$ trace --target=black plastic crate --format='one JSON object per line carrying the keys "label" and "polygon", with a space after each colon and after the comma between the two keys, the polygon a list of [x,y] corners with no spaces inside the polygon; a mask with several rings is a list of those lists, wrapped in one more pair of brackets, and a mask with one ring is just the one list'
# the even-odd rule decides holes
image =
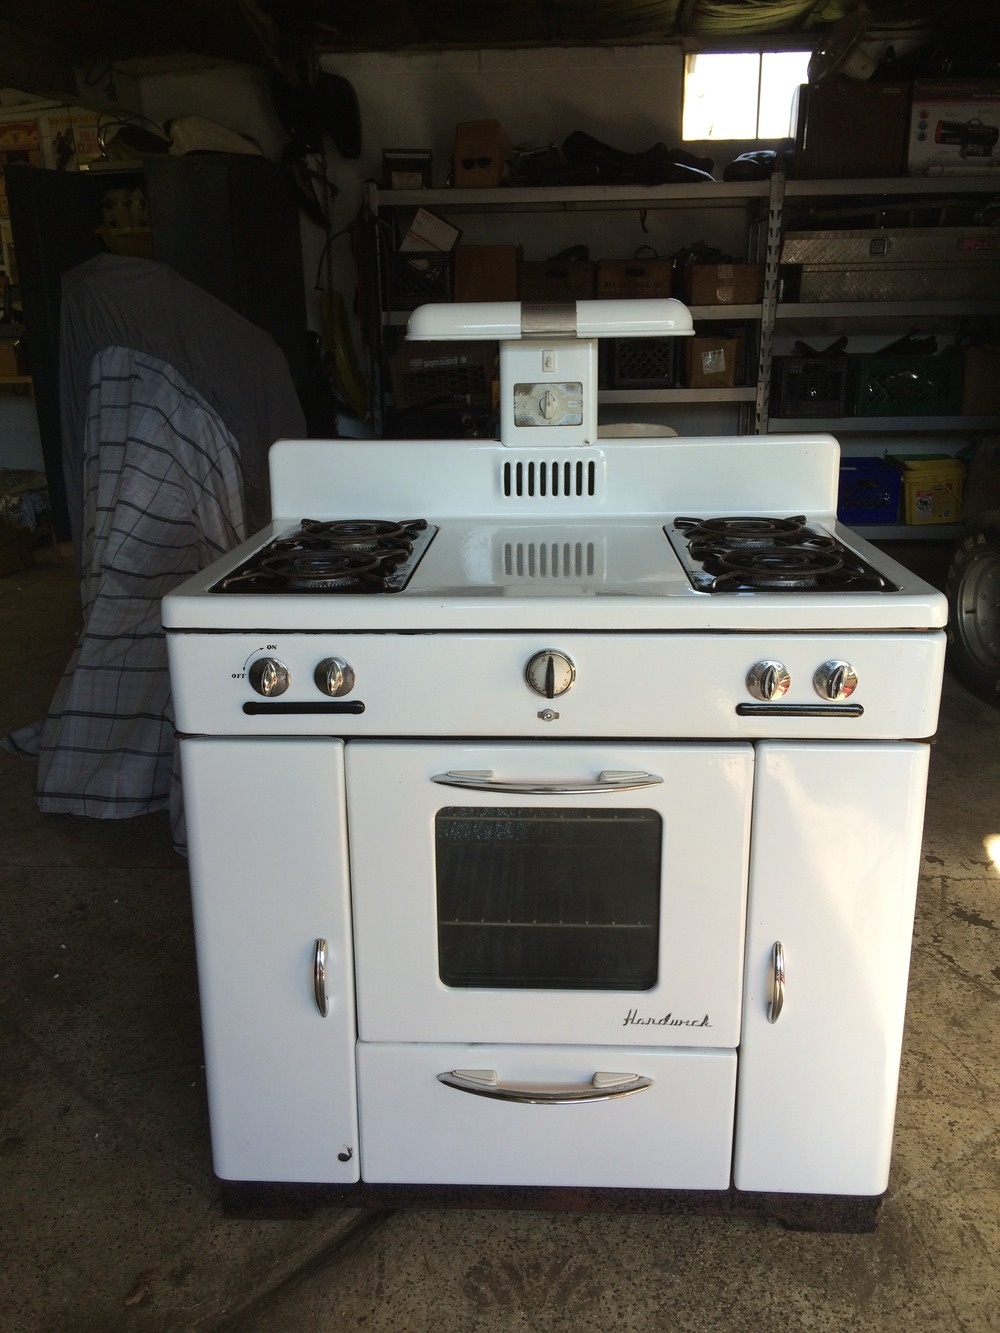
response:
{"label": "black plastic crate", "polygon": [[670,388],[678,386],[679,376],[678,339],[670,337],[613,338],[612,362],[610,377],[610,387],[618,389]]}
{"label": "black plastic crate", "polygon": [[808,418],[841,417],[848,413],[849,391],[849,359],[845,356],[814,357],[782,356],[773,359],[773,385],[772,414],[778,418]]}
{"label": "black plastic crate", "polygon": [[446,302],[452,300],[452,257],[450,252],[398,252],[392,256],[390,303],[392,309],[405,311],[415,309],[423,304]]}

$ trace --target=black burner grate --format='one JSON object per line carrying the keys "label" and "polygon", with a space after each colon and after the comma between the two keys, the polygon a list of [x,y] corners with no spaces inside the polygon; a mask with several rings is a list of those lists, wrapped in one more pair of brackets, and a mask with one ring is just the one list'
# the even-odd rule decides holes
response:
{"label": "black burner grate", "polygon": [[684,542],[683,557],[691,583],[699,590],[712,592],[795,591],[898,591],[897,586],[830,533],[809,525],[804,515],[788,517],[752,516],[675,519],[674,528]]}
{"label": "black burner grate", "polygon": [[401,591],[435,531],[422,519],[402,522],[383,520],[330,521],[303,519],[295,532],[271,542],[214,586],[212,591],[241,593],[260,592],[380,593]]}

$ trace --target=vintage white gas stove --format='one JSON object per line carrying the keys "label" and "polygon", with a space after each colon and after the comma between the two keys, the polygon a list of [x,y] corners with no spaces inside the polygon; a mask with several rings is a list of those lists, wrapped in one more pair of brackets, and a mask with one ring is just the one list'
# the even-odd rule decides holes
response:
{"label": "vintage white gas stove", "polygon": [[188,832],[215,1170],[224,1181],[373,1186],[526,1186],[878,1197],[887,1186],[928,755],[943,673],[945,598],[835,521],[839,449],[831,436],[602,439],[596,428],[596,336],[687,332],[691,319],[676,302],[422,308],[410,323],[415,338],[501,338],[501,441],[280,442],[271,450],[273,524],[164,600]]}

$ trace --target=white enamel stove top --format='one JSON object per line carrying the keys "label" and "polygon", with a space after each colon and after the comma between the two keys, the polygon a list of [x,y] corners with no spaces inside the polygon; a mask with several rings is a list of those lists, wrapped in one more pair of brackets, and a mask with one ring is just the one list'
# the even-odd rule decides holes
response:
{"label": "white enamel stove top", "polygon": [[[168,630],[261,628],[426,631],[524,630],[567,627],[595,630],[858,630],[942,628],[947,616],[945,597],[835,522],[839,448],[831,436],[621,440],[556,455],[473,441],[415,442],[308,441],[279,443],[270,451],[275,518],[271,526],[166,597],[162,621]],[[832,532],[886,576],[897,591],[793,591],[709,594],[694,588],[665,533],[676,517],[721,515],[805,515],[811,524]],[[304,519],[424,519],[438,530],[402,592],[383,595],[260,593],[230,595],[209,590],[269,540],[294,530]]]}

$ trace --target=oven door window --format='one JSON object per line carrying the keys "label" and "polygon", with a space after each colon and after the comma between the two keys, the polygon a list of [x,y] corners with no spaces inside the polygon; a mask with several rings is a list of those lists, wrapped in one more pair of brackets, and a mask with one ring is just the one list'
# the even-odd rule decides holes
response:
{"label": "oven door window", "polygon": [[438,810],[435,823],[439,976],[449,987],[639,991],[655,987],[658,977],[662,820],[657,810],[645,809],[500,808],[452,806]]}

